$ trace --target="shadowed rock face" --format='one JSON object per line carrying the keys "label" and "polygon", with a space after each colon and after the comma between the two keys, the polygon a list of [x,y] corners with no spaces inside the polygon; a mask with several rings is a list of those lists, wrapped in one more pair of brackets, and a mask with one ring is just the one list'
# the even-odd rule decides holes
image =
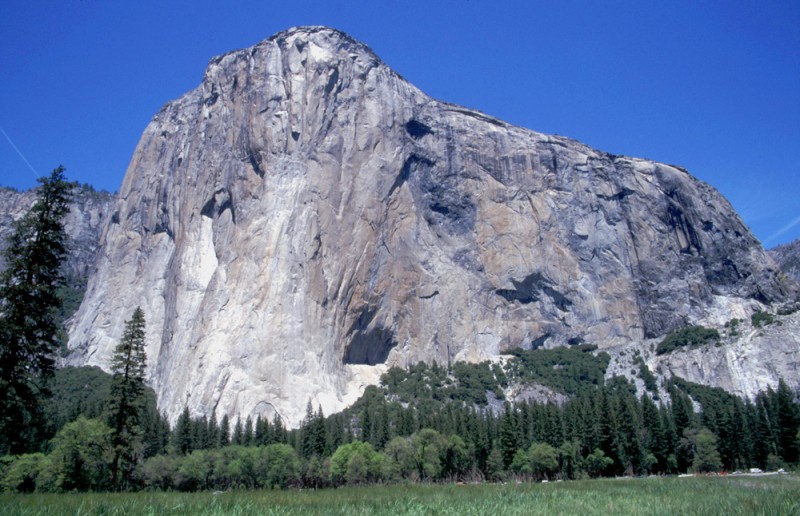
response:
{"label": "shadowed rock face", "polygon": [[599,152],[571,139],[534,133],[471,110],[433,100],[392,72],[366,47],[338,31],[313,27],[287,30],[255,46],[212,59],[201,86],[163,107],[145,130],[128,169],[116,208],[102,235],[103,252],[71,334],[72,362],[107,366],[127,318],[138,304],[146,311],[150,382],[173,420],[186,404],[194,414],[268,415],[276,411],[291,425],[300,422],[309,398],[330,413],[350,403],[387,365],[484,359],[510,347],[587,342],[605,346],[662,334],[689,321],[742,314],[753,304],[780,301],[793,293],[722,195],[677,167]]}

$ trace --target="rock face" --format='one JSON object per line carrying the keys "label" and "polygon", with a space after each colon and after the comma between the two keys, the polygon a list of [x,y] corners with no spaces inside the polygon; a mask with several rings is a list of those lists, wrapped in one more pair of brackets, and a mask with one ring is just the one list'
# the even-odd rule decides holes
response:
{"label": "rock face", "polygon": [[[611,361],[606,374],[607,379],[616,375],[625,377],[635,382],[640,393],[646,392],[642,380],[629,372],[638,370],[637,358],[642,358],[656,378],[665,379],[675,376],[697,383],[722,388],[733,394],[751,399],[769,387],[775,388],[781,378],[795,391],[800,390],[800,312],[775,316],[775,322],[756,327],[747,319],[742,319],[737,325],[720,328],[721,338],[719,345],[707,345],[696,348],[683,348],[664,355],[656,355],[655,350],[660,338],[637,343],[633,342],[603,350],[611,355]],[[660,399],[669,399],[661,381]]]}
{"label": "rock face", "polygon": [[309,398],[328,413],[346,406],[389,365],[483,359],[509,348],[586,343],[608,346],[659,335],[689,322],[747,316],[755,307],[794,297],[795,285],[785,280],[722,195],[677,167],[599,152],[575,141],[515,127],[481,113],[431,99],[384,65],[368,48],[336,30],[314,27],[290,29],[252,47],[212,59],[200,87],[167,104],[148,125],[130,163],[114,213],[103,231],[98,265],[70,334],[71,361],[107,367],[126,320],[138,304],[145,310],[150,380],[161,406],[174,419],[185,405],[194,414],[279,415],[291,425],[300,422]]}
{"label": "rock face", "polygon": [[[101,232],[116,201],[115,195],[105,192],[98,192],[88,187],[77,187],[72,190],[71,197],[70,210],[65,219],[65,228],[68,238],[68,253],[65,265],[67,281],[71,283],[85,283],[94,268]],[[0,271],[5,267],[1,253],[5,248],[7,239],[14,230],[13,223],[23,217],[30,209],[36,201],[36,190],[21,191],[0,187]]]}
{"label": "rock face", "polygon": [[800,281],[800,240],[796,240],[787,244],[781,245],[771,249],[768,252],[781,270],[788,276],[796,281]]}

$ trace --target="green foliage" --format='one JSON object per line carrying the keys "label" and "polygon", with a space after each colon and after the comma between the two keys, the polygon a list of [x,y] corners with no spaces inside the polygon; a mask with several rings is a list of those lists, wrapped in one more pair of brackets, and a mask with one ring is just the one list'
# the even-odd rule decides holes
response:
{"label": "green foliage", "polygon": [[461,478],[468,473],[471,465],[470,451],[467,445],[461,437],[457,435],[450,435],[447,440],[444,450],[440,452],[442,465],[441,478],[446,479],[457,479]]}
{"label": "green foliage", "polygon": [[89,419],[82,416],[64,426],[56,435],[52,442],[53,450],[49,456],[54,472],[56,488],[63,491],[77,490],[82,491],[104,489],[109,487],[110,479],[110,464],[113,458],[113,452],[111,440],[111,430],[100,419]]}
{"label": "green foliage", "polygon": [[290,445],[279,443],[266,446],[262,450],[257,471],[261,472],[260,479],[265,487],[270,487],[285,488],[295,483],[298,479],[301,466],[300,461],[294,449]]}
{"label": "green foliage", "polygon": [[387,476],[393,480],[407,480],[412,478],[417,473],[417,453],[416,448],[411,438],[398,436],[388,442],[384,449],[384,453],[387,461]]}
{"label": "green foliage", "polygon": [[[49,389],[53,394],[44,405],[44,419],[47,423],[44,434],[50,438],[65,425],[82,415],[89,419],[96,418],[108,419],[109,415],[108,403],[112,379],[111,375],[94,366],[58,368],[49,383]],[[151,456],[164,451],[163,441],[169,432],[168,424],[157,411],[155,395],[152,389],[145,387],[144,396],[144,406],[141,416],[141,429],[145,441],[144,456]]]}
{"label": "green foliage", "polygon": [[38,453],[21,455],[13,458],[8,466],[4,469],[4,473],[0,479],[0,487],[4,491],[11,491],[27,493],[36,491],[38,477],[43,470],[49,466],[44,462],[49,461],[44,454]]}
{"label": "green foliage", "polygon": [[458,401],[479,406],[487,406],[487,392],[491,392],[496,398],[503,399],[503,388],[508,386],[508,380],[501,366],[485,361],[477,364],[462,362],[455,363],[450,372],[436,364],[429,366],[422,362],[405,370],[393,367],[381,377],[381,384],[389,394],[406,403],[422,400],[430,400],[441,402]]}
{"label": "green foliage", "polygon": [[194,450],[176,461],[177,470],[174,475],[175,480],[174,483],[177,488],[183,491],[195,491],[211,488],[210,479],[214,463],[213,458],[207,450]]}
{"label": "green foliage", "polygon": [[528,452],[529,459],[531,464],[531,468],[534,475],[539,478],[546,478],[554,473],[558,466],[558,454],[556,449],[547,443],[536,442],[532,444]]}
{"label": "green foliage", "polygon": [[482,406],[487,404],[486,391],[492,392],[497,398],[502,399],[503,395],[502,387],[507,386],[508,382],[502,368],[487,361],[476,364],[470,364],[463,362],[458,362],[452,366],[452,373],[456,381],[456,385],[450,387],[448,391],[449,399],[458,400]]}
{"label": "green foliage", "polygon": [[61,265],[66,254],[66,237],[62,221],[68,210],[68,197],[71,186],[64,179],[64,167],[58,167],[49,177],[40,179],[36,203],[27,215],[16,222],[5,252],[6,268],[0,276],[0,453],[18,453],[37,448],[43,436],[35,434],[45,426],[41,423],[42,401],[48,397],[47,381],[53,374],[56,353],[59,347],[59,326],[57,314],[62,304],[57,290],[64,282]]}
{"label": "green foliage", "polygon": [[397,396],[400,401],[407,403],[420,400],[434,400],[442,402],[446,400],[445,387],[452,384],[452,380],[448,378],[447,370],[434,363],[431,367],[422,361],[406,370],[396,367],[392,367],[381,378],[381,384],[387,391],[389,395]]}
{"label": "green foliage", "polygon": [[147,459],[140,464],[139,471],[140,478],[145,486],[152,488],[163,490],[168,490],[174,488],[174,474],[177,460],[174,456],[160,455],[156,455]]}
{"label": "green foliage", "polygon": [[57,295],[61,301],[61,305],[56,311],[56,322],[58,329],[59,350],[63,356],[67,351],[68,337],[65,328],[65,323],[70,317],[76,313],[83,299],[87,285],[85,278],[72,279],[68,278],[66,282],[57,288]]}
{"label": "green foliage", "polygon": [[384,456],[374,450],[369,443],[354,441],[338,448],[331,458],[330,463],[330,480],[336,484],[346,483],[352,485],[357,485],[377,481],[384,477]]}
{"label": "green foliage", "polygon": [[694,436],[694,457],[692,467],[694,471],[702,473],[720,471],[722,464],[719,453],[717,449],[717,438],[711,431],[706,428],[701,428]]}
{"label": "green foliage", "polygon": [[416,459],[418,478],[421,480],[434,480],[439,478],[443,470],[442,460],[443,452],[447,446],[447,439],[437,431],[430,428],[425,428],[416,433],[412,438],[416,452]]}
{"label": "green foliage", "polygon": [[739,325],[741,321],[737,318],[734,318],[727,322],[723,325],[729,330],[729,335],[732,337],[737,337],[739,334]]}
{"label": "green foliage", "polygon": [[609,457],[606,456],[602,449],[597,448],[585,458],[585,466],[589,475],[595,478],[599,476],[612,465],[614,461]]}
{"label": "green foliage", "polygon": [[775,319],[773,315],[767,312],[761,311],[756,311],[751,317],[751,323],[754,328],[758,328],[775,323]]}
{"label": "green foliage", "polygon": [[687,347],[692,348],[719,342],[720,338],[719,332],[715,329],[711,329],[700,326],[690,326],[675,331],[667,335],[658,345],[656,349],[656,354],[660,355],[672,352],[678,349]]}
{"label": "green foliage", "polygon": [[505,476],[505,469],[503,456],[499,447],[492,447],[491,451],[488,455],[486,462],[486,478],[491,481],[501,481]]}
{"label": "green foliage", "polygon": [[313,456],[322,456],[325,452],[326,445],[325,426],[324,415],[320,406],[315,414],[310,399],[307,406],[306,416],[304,420],[301,435],[301,442],[300,449],[301,455],[305,458],[309,458]]}
{"label": "green foliage", "polygon": [[606,353],[593,354],[597,347],[588,345],[569,346],[550,349],[524,350],[518,348],[509,352],[515,357],[508,365],[507,372],[511,378],[520,383],[538,383],[552,388],[566,394],[577,394],[587,386],[602,386],[604,382],[604,375],[611,357]]}
{"label": "green foliage", "polygon": [[109,396],[112,376],[95,366],[76,367],[68,367],[57,369],[50,383],[50,390],[54,393],[45,406],[45,414],[53,435],[66,424],[81,415],[90,418],[97,418],[105,415],[107,401]]}

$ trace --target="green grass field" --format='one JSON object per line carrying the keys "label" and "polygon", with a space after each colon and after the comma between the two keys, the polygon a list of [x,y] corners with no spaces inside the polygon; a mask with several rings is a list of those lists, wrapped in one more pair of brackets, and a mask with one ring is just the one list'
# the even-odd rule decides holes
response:
{"label": "green grass field", "polygon": [[578,481],[543,484],[497,485],[421,485],[351,488],[310,491],[235,491],[218,494],[206,493],[184,493],[60,494],[0,494],[0,513],[5,515],[28,514],[231,514],[339,514],[343,515],[412,514],[494,515],[499,514],[721,514],[729,515],[746,514],[781,515],[800,514],[800,477],[793,475],[764,477],[731,477],[665,478]]}

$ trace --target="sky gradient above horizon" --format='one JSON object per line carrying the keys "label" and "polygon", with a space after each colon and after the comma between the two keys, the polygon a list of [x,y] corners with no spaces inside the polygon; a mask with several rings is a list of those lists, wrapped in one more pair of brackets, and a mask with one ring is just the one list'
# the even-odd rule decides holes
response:
{"label": "sky gradient above horizon", "polygon": [[280,31],[297,25],[325,25],[340,29],[371,47],[389,66],[430,96],[472,108],[532,130],[568,136],[604,151],[679,165],[723,192],[766,248],[800,238],[800,172],[796,158],[800,145],[800,2],[769,0],[758,2],[732,1],[480,1],[474,0],[394,1],[172,1],[106,2],[99,0],[27,1],[0,0],[0,171],[0,185],[26,189],[61,163],[67,167],[67,178],[111,191],[118,189],[142,131],[163,104],[198,86],[212,56],[252,45]]}

